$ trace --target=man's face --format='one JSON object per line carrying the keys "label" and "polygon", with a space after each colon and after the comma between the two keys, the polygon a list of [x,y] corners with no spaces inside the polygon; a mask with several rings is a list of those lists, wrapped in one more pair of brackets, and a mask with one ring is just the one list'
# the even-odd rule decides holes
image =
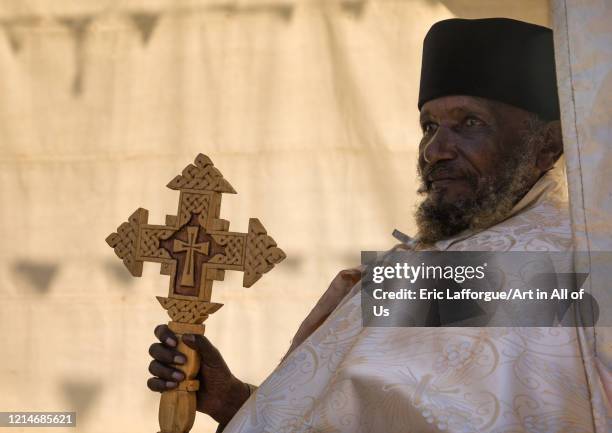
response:
{"label": "man's face", "polygon": [[459,232],[469,227],[484,226],[500,219],[503,213],[508,213],[511,208],[535,181],[539,175],[535,166],[535,146],[530,146],[525,137],[528,121],[534,117],[524,110],[494,101],[468,96],[446,96],[428,102],[421,108],[420,119],[423,135],[419,148],[418,170],[422,182],[419,191],[426,196],[416,213],[421,239],[432,242]]}

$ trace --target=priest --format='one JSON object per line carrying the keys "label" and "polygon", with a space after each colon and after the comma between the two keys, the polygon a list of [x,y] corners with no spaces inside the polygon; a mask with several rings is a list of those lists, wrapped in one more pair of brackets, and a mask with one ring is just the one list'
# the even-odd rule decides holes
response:
{"label": "priest", "polygon": [[[362,328],[360,301],[360,268],[341,271],[298,330],[283,361],[259,387],[242,382],[232,374],[218,351],[205,336],[183,336],[185,343],[199,352],[202,360],[198,409],[216,419],[222,432],[605,432],[609,426],[609,401],[601,378],[608,374],[589,351],[583,328],[558,328]],[[569,251],[572,246],[565,179],[560,158],[563,150],[551,29],[510,19],[495,18],[474,20],[450,19],[434,24],[424,39],[418,108],[422,130],[418,164],[422,200],[415,214],[418,231],[413,238],[395,230],[393,234],[401,242],[394,249],[425,251]],[[177,338],[164,324],[154,330],[159,342],[152,345],[149,388],[159,392],[176,387],[184,376],[170,364],[184,362],[184,356],[176,350]],[[599,370],[586,368],[592,362]]]}

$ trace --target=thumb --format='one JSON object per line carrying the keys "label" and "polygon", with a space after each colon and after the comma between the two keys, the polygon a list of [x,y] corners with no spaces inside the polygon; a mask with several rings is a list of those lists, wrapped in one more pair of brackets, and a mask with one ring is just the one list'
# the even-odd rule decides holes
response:
{"label": "thumb", "polygon": [[189,347],[196,351],[200,356],[202,363],[212,368],[221,367],[225,365],[223,358],[217,348],[203,335],[191,334],[186,334],[182,336],[182,341]]}

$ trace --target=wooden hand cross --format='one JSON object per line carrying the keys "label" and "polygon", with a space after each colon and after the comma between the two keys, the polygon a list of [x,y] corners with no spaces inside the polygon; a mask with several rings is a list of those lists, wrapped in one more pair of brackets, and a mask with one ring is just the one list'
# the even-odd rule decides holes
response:
{"label": "wooden hand cross", "polygon": [[[286,257],[256,217],[249,220],[248,233],[229,232],[229,222],[219,218],[222,193],[236,193],[232,186],[226,181],[207,156],[199,153],[194,164],[189,165],[166,186],[180,192],[177,216],[166,216],[166,225],[152,225],[147,223],[148,211],[142,208],[138,209],[105,240],[115,251],[133,276],[142,276],[143,261],[161,262],[161,274],[170,275],[169,297],[157,297],[163,308],[167,310],[170,317],[169,328],[179,335],[188,333],[204,333],[204,321],[223,305],[210,302],[213,280],[223,281],[225,270],[244,271],[243,286],[249,287]],[[196,392],[199,388],[197,377],[200,361],[197,353],[184,344],[179,337],[178,350],[187,355],[187,362],[179,367],[185,374],[186,379],[176,388],[162,393],[159,413],[160,433],[187,433],[193,425],[196,408]]]}

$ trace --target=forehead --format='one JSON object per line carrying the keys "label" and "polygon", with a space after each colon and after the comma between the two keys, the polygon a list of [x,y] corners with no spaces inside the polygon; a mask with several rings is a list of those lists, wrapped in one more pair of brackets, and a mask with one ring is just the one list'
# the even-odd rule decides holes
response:
{"label": "forehead", "polygon": [[476,112],[485,115],[494,115],[494,111],[491,102],[486,99],[472,96],[460,95],[453,95],[437,98],[429,101],[423,105],[420,112],[421,116],[427,115],[436,116],[440,116],[462,114],[466,112]]}

